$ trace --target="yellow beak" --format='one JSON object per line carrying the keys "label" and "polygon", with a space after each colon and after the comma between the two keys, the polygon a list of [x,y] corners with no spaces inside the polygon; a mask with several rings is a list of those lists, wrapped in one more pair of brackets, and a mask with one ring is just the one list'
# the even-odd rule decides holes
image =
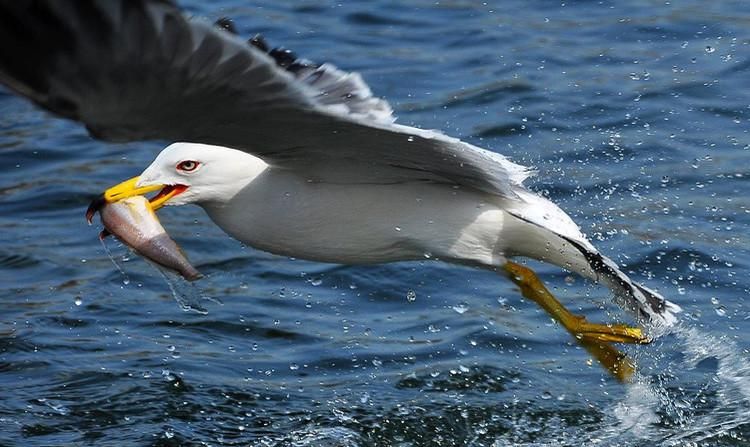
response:
{"label": "yellow beak", "polygon": [[[107,203],[112,203],[126,198],[145,194],[165,188],[166,185],[159,184],[140,187],[135,187],[140,177],[136,176],[112,187],[106,190],[103,195],[104,199]],[[175,195],[181,192],[181,188],[171,188],[163,194],[158,194],[155,198],[150,201],[151,206],[153,210],[157,210],[163,206],[165,202]]]}
{"label": "yellow beak", "polygon": [[86,220],[91,223],[94,215],[104,206],[108,203],[113,203],[124,199],[130,197],[142,195],[159,190],[161,190],[156,196],[149,200],[152,210],[154,211],[160,208],[170,199],[174,196],[183,192],[188,188],[184,185],[164,185],[160,184],[141,187],[136,186],[140,177],[134,177],[108,189],[101,195],[93,200],[86,211]]}
{"label": "yellow beak", "polygon": [[133,196],[142,195],[161,189],[165,185],[153,185],[142,187],[136,187],[137,181],[138,183],[140,177],[136,176],[112,187],[106,190],[103,195],[106,202],[111,203]]}

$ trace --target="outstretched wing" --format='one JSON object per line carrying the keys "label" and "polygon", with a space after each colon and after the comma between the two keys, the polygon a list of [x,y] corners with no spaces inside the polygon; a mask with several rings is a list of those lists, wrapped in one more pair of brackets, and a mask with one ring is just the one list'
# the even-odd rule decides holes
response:
{"label": "outstretched wing", "polygon": [[309,172],[320,181],[340,181],[334,166],[358,166],[357,172],[376,171],[378,181],[428,180],[459,185],[514,199],[515,191],[529,172],[500,155],[434,132],[395,124],[388,103],[375,97],[357,73],[346,73],[329,64],[318,65],[299,60],[284,49],[269,50],[263,40],[245,42],[230,32],[199,20],[188,20],[169,0],[0,0],[0,82],[55,114],[84,123],[93,136],[114,142],[152,139],[195,142],[226,146],[247,151],[275,165]]}

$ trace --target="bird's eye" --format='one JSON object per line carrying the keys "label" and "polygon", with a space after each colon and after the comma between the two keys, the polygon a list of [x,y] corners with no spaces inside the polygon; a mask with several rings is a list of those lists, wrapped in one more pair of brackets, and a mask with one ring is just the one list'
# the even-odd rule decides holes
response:
{"label": "bird's eye", "polygon": [[190,172],[194,171],[198,168],[199,164],[199,162],[191,160],[187,160],[180,162],[177,166],[177,170],[179,171],[186,172]]}

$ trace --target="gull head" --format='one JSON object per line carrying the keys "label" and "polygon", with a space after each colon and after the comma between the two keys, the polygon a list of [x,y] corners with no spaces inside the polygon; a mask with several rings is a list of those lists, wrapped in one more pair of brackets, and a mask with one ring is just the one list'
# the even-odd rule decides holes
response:
{"label": "gull head", "polygon": [[106,190],[100,198],[100,206],[118,201],[128,197],[159,191],[150,201],[153,209],[157,209],[165,205],[181,205],[193,203],[200,204],[214,202],[227,202],[267,168],[267,164],[258,158],[242,151],[224,147],[193,143],[174,143],[164,149],[148,167],[138,176],[125,181]]}

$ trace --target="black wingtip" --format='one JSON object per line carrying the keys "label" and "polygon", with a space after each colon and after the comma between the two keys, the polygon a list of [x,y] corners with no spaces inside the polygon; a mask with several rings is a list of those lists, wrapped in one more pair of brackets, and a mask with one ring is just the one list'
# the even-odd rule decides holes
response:
{"label": "black wingtip", "polygon": [[222,17],[215,22],[215,26],[228,32],[235,35],[238,34],[236,28],[232,19],[228,17]]}
{"label": "black wingtip", "polygon": [[264,52],[269,52],[270,47],[264,37],[260,34],[256,34],[255,36],[248,40],[248,43]]}
{"label": "black wingtip", "polygon": [[278,66],[295,74],[304,69],[311,68],[318,68],[318,65],[306,60],[299,59],[295,53],[288,49],[282,47],[272,48],[261,34],[256,34],[254,37],[248,40],[248,44],[266,53],[273,58]]}
{"label": "black wingtip", "polygon": [[273,49],[269,51],[269,55],[273,57],[277,64],[281,67],[286,69],[292,65],[297,59],[297,57],[292,51],[282,47],[278,47]]}

